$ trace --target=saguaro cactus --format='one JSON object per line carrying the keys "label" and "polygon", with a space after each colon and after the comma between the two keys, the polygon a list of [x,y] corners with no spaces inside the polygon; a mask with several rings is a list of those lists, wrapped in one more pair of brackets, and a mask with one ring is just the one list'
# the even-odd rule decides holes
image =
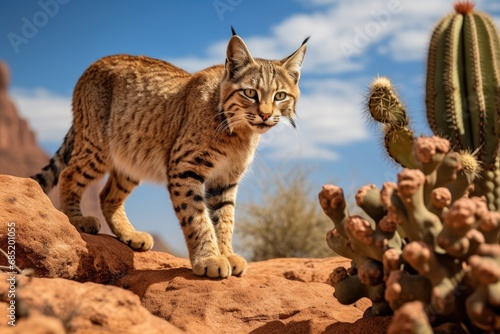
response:
{"label": "saguaro cactus", "polygon": [[[486,14],[473,10],[474,4],[467,1],[455,3],[455,12],[444,17],[437,25],[431,37],[428,55],[426,90],[426,105],[428,122],[434,134],[449,139],[453,149],[457,151],[466,151],[473,154],[481,164],[482,171],[475,183],[475,195],[484,195],[487,199],[490,210],[500,210],[500,159],[499,155],[500,141],[500,37],[492,19]],[[385,145],[390,155],[399,163],[405,167],[415,167],[410,154],[414,136],[408,125],[408,118],[404,107],[399,101],[388,79],[379,77],[372,85],[368,106],[374,119],[385,124]]]}

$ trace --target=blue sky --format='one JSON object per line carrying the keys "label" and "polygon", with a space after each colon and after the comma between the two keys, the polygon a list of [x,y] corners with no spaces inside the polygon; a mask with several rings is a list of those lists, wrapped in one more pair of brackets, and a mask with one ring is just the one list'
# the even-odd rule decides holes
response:
{"label": "blue sky", "polygon": [[[51,154],[56,150],[71,122],[70,100],[73,88],[80,75],[93,62],[103,56],[120,53],[140,54],[163,59],[190,71],[195,71],[223,61],[231,24],[245,41],[254,56],[264,58],[283,58],[295,50],[306,36],[311,36],[300,82],[302,93],[298,108],[298,132],[286,126],[274,129],[264,135],[254,164],[240,187],[240,201],[259,197],[252,184],[282,169],[303,165],[312,170],[310,179],[319,189],[322,183],[335,183],[352,192],[365,183],[379,184],[394,179],[398,169],[383,153],[380,128],[370,126],[363,115],[367,88],[373,78],[379,75],[388,76],[399,89],[400,94],[409,111],[413,127],[418,134],[429,134],[424,115],[424,87],[427,44],[433,27],[442,16],[452,11],[452,0],[281,0],[129,1],[42,0],[38,1],[2,1],[0,5],[0,58],[10,65],[12,76],[10,92],[21,113],[30,123],[43,147]],[[144,184],[135,191],[126,203],[127,213],[136,228],[159,233],[176,251],[185,252],[184,241],[164,187]],[[475,8],[488,12],[500,27],[500,3],[495,0],[478,0]]]}

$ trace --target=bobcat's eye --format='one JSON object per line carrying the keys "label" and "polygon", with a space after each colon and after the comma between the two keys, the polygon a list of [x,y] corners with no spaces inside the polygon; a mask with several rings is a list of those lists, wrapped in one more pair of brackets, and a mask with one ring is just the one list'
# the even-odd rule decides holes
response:
{"label": "bobcat's eye", "polygon": [[254,99],[255,98],[257,94],[256,90],[252,89],[244,89],[243,92],[246,97]]}
{"label": "bobcat's eye", "polygon": [[275,95],[274,99],[277,101],[281,101],[285,99],[287,95],[285,92],[277,92]]}

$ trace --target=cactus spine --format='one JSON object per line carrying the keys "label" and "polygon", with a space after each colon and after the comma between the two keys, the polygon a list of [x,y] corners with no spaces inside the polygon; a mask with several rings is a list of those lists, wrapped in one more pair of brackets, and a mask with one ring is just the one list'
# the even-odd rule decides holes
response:
{"label": "cactus spine", "polygon": [[[455,12],[444,17],[437,25],[431,37],[428,55],[426,91],[426,106],[428,123],[435,134],[450,140],[453,150],[472,153],[481,164],[482,172],[475,182],[475,195],[486,195],[490,210],[500,210],[500,159],[499,155],[500,141],[500,40],[498,32],[491,18],[486,14],[473,10],[474,3],[466,1],[455,4]],[[407,117],[403,107],[394,107],[395,103],[387,103],[397,99],[387,79],[378,78],[373,82],[369,102],[369,109],[374,119],[385,124],[385,146],[390,156],[405,167],[414,167],[409,149],[414,139],[408,126]]]}

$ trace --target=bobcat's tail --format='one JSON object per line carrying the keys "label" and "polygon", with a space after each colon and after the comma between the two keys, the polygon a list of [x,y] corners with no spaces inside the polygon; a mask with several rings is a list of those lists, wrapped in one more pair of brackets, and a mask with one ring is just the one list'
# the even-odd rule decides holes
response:
{"label": "bobcat's tail", "polygon": [[40,185],[45,193],[47,193],[53,188],[57,185],[60,173],[67,165],[70,160],[72,154],[74,143],[75,137],[75,133],[74,129],[72,125],[65,137],[62,144],[55,154],[50,160],[48,165],[43,168],[41,172],[35,175],[31,176],[31,178],[37,181]]}

